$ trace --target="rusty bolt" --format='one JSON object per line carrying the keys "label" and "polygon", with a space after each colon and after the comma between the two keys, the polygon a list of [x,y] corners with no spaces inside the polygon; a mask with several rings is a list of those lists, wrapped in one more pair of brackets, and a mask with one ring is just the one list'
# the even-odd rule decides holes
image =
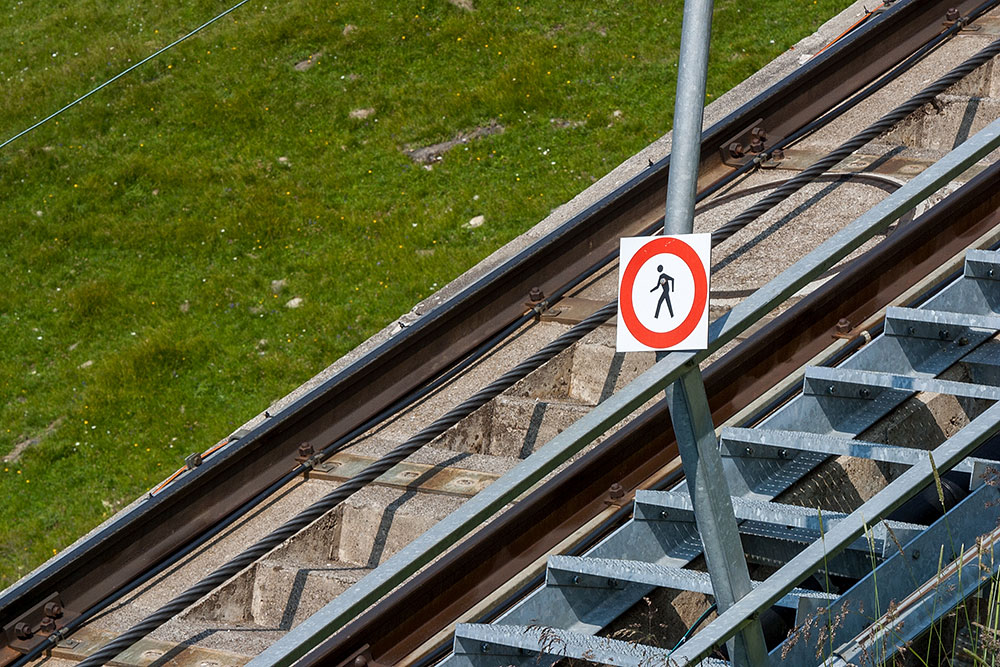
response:
{"label": "rusty bolt", "polygon": [[304,460],[312,456],[315,450],[309,441],[304,443],[300,444],[298,450],[298,459]]}
{"label": "rusty bolt", "polygon": [[50,617],[46,616],[40,621],[39,631],[43,633],[48,634],[52,633],[56,628],[56,624],[54,619]]}
{"label": "rusty bolt", "polygon": [[744,156],[745,152],[743,145],[738,142],[732,142],[728,148],[729,153],[732,158],[740,158]]}
{"label": "rusty bolt", "polygon": [[764,147],[764,142],[758,137],[754,137],[751,141],[749,148],[751,152],[758,153],[762,151]]}
{"label": "rusty bolt", "polygon": [[767,140],[767,135],[766,130],[762,127],[759,126],[752,129],[751,136],[758,139],[763,142]]}
{"label": "rusty bolt", "polygon": [[609,496],[613,499],[619,499],[624,497],[625,493],[623,488],[620,484],[616,482],[611,485],[609,489]]}
{"label": "rusty bolt", "polygon": [[63,609],[60,603],[56,602],[50,602],[44,605],[44,615],[54,618],[60,618],[63,614]]}
{"label": "rusty bolt", "polygon": [[849,332],[851,328],[851,322],[846,318],[840,318],[836,324],[836,329],[837,333],[841,334],[845,334]]}
{"label": "rusty bolt", "polygon": [[367,658],[363,656],[358,656],[354,659],[353,663],[355,667],[365,667],[369,664]]}
{"label": "rusty bolt", "polygon": [[15,634],[17,638],[22,640],[26,640],[31,638],[33,634],[32,630],[28,623],[24,622],[20,622],[15,625]]}
{"label": "rusty bolt", "polygon": [[953,22],[957,21],[960,17],[960,13],[959,8],[953,7],[946,10],[945,20],[949,22]]}
{"label": "rusty bolt", "polygon": [[529,300],[533,303],[537,303],[542,301],[545,297],[544,293],[540,287],[536,286],[530,289],[528,294]]}
{"label": "rusty bolt", "polygon": [[783,149],[779,148],[774,148],[771,153],[771,159],[776,161],[780,161],[785,159],[785,155]]}
{"label": "rusty bolt", "polygon": [[201,465],[203,461],[202,455],[198,452],[194,452],[185,458],[185,464],[187,469],[191,470]]}

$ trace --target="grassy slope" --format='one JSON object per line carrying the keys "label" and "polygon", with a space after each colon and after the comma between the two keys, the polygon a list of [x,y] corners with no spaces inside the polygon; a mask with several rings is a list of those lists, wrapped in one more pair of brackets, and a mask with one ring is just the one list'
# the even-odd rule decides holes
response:
{"label": "grassy slope", "polygon": [[[0,455],[31,437],[41,439],[14,462],[0,465],[0,589],[177,467],[186,453],[200,451],[348,350],[669,128],[681,2],[485,2],[469,13],[442,0],[405,1],[367,0],[257,0],[0,152],[0,271],[8,282],[0,293]],[[0,24],[0,139],[5,139],[230,5],[216,0],[108,2],[58,0],[50,3],[4,2]],[[709,93],[718,97],[847,4],[847,0],[717,0]],[[429,172],[400,150],[443,141],[494,120],[506,130],[453,149]],[[461,224],[481,213],[486,225],[468,230]],[[292,67],[314,53],[316,64],[303,72]],[[376,110],[365,120],[348,116],[361,107]],[[280,278],[288,286],[276,297],[269,284]],[[292,296],[305,299],[298,310],[283,307]]]}

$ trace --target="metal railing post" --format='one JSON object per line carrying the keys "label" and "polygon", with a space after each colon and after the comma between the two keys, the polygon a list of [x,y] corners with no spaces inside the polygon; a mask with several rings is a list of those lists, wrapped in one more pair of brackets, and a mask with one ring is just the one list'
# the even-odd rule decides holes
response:
{"label": "metal railing post", "polygon": [[[751,591],[752,587],[746,562],[700,369],[696,365],[665,390],[674,430],[718,609],[722,613]],[[713,0],[685,0],[676,91],[671,153],[671,166],[666,199],[664,234],[691,234],[693,229],[711,30]],[[760,622],[753,621],[728,644],[731,661],[738,666],[764,664],[768,658]]]}

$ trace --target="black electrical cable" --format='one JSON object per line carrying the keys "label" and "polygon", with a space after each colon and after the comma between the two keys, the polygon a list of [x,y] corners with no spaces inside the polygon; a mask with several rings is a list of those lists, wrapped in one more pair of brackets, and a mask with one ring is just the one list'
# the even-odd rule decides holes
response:
{"label": "black electrical cable", "polygon": [[717,245],[730,237],[812,181],[869,142],[887,132],[922,106],[1000,53],[1000,40],[997,40],[927,87],[805,170],[712,233],[712,245]]}
{"label": "black electrical cable", "polygon": [[617,311],[617,303],[612,303],[603,307],[475,394],[339,487],[227,563],[118,637],[80,663],[80,667],[95,667],[106,663],[246,567],[332,509],[481,406],[505,390],[609,319]]}

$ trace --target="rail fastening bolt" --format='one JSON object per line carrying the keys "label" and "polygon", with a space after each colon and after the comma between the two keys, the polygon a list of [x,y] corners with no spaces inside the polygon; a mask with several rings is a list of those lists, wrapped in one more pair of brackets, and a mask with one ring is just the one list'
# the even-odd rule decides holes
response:
{"label": "rail fastening bolt", "polygon": [[46,615],[40,622],[39,631],[46,634],[50,634],[52,632],[56,629],[56,624],[54,619]]}
{"label": "rail fastening bolt", "polygon": [[742,158],[745,154],[745,150],[742,144],[738,142],[732,142],[728,148],[729,153],[732,158]]}
{"label": "rail fastening bolt", "polygon": [[14,631],[17,638],[22,640],[26,640],[31,638],[33,634],[32,630],[28,623],[24,622],[20,622],[15,625]]}
{"label": "rail fastening bolt", "polygon": [[304,459],[310,457],[314,453],[314,449],[310,442],[305,442],[300,444],[298,448],[298,456]]}
{"label": "rail fastening bolt", "polygon": [[949,22],[953,22],[957,21],[960,17],[960,13],[959,8],[953,7],[946,10],[945,20]]}
{"label": "rail fastening bolt", "polygon": [[63,609],[60,603],[56,602],[50,602],[45,605],[43,610],[45,615],[54,618],[60,618],[63,614]]}
{"label": "rail fastening bolt", "polygon": [[846,318],[840,318],[837,322],[835,328],[838,334],[845,334],[849,332],[851,328],[851,322]]}
{"label": "rail fastening bolt", "polygon": [[609,489],[609,496],[613,499],[619,499],[624,497],[625,493],[623,488],[618,482],[613,483]]}
{"label": "rail fastening bolt", "polygon": [[192,470],[202,464],[203,460],[202,454],[198,452],[194,452],[189,455],[184,459],[186,468],[189,470]]}
{"label": "rail fastening bolt", "polygon": [[774,148],[771,152],[771,159],[775,161],[780,161],[785,159],[785,155],[783,149],[779,148]]}
{"label": "rail fastening bolt", "polygon": [[528,297],[531,302],[536,303],[540,302],[545,299],[545,295],[541,288],[537,286],[530,288],[529,292]]}
{"label": "rail fastening bolt", "polygon": [[759,153],[763,151],[764,147],[764,142],[758,137],[754,137],[751,142],[749,147],[752,153]]}

